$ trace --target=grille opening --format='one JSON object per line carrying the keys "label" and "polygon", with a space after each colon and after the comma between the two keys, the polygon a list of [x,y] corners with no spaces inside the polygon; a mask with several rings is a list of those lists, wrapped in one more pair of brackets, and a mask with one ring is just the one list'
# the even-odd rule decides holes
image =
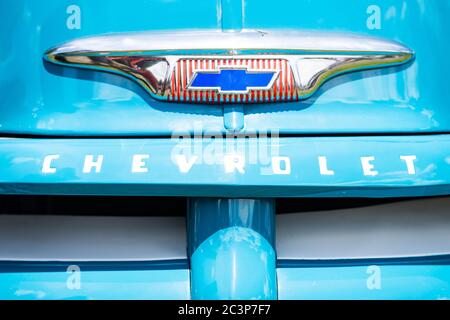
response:
{"label": "grille opening", "polygon": [[346,198],[287,198],[283,199],[277,199],[276,206],[276,214],[309,212],[338,210],[372,206],[377,205],[413,200],[419,198]]}
{"label": "grille opening", "polygon": [[[187,197],[154,197],[132,196],[66,196],[0,195],[0,214],[21,215],[60,215],[93,216],[186,216],[187,210]],[[278,198],[276,202],[276,214],[335,210],[370,206],[403,201],[409,201],[417,198],[390,198],[386,199],[356,198]]]}
{"label": "grille opening", "polygon": [[0,198],[0,214],[52,215],[101,216],[185,216],[187,211],[187,203],[186,198],[180,197],[150,197],[110,196],[26,196],[20,195],[6,196],[2,195]]}

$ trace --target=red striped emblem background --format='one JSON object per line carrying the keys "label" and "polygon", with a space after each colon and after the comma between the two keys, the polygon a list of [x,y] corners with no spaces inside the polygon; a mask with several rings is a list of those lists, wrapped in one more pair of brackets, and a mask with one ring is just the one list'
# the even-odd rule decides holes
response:
{"label": "red striped emblem background", "polygon": [[[199,59],[178,59],[171,78],[171,89],[168,97],[169,101],[182,102],[205,103],[260,103],[267,102],[298,101],[298,94],[295,88],[294,76],[291,68],[287,60],[281,59],[218,59],[203,58]],[[271,89],[267,90],[250,90],[249,93],[241,94],[232,94],[218,93],[217,90],[187,90],[187,87],[193,77],[195,70],[207,71],[212,70],[218,70],[222,66],[232,66],[247,67],[248,70],[274,70],[279,71],[279,75]]]}

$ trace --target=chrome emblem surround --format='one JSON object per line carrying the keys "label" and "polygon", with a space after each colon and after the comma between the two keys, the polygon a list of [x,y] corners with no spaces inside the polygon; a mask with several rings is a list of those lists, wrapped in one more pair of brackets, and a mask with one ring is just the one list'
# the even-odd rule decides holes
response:
{"label": "chrome emblem surround", "polygon": [[[279,57],[266,57],[256,58],[252,56],[242,56],[230,58],[211,56],[204,56],[197,59],[187,58],[178,59],[174,67],[171,78],[171,90],[168,95],[168,100],[176,102],[215,103],[245,103],[268,102],[290,100],[288,101],[298,100],[295,95],[295,84],[294,75],[288,61]],[[211,69],[215,74],[220,70],[241,70],[245,68],[248,72],[261,73],[268,72],[273,73],[272,79],[265,86],[259,87],[250,87],[245,90],[221,90],[220,88],[207,86],[198,88],[192,87],[192,83],[200,72],[209,72]]]}
{"label": "chrome emblem surround", "polygon": [[[241,32],[199,31],[169,32],[149,32],[107,35],[78,39],[49,50],[43,55],[47,61],[62,65],[116,73],[130,78],[138,82],[155,99],[176,102],[201,103],[263,103],[296,101],[308,98],[315,93],[325,81],[342,74],[355,71],[399,65],[406,63],[414,58],[413,51],[397,42],[351,34],[287,31],[265,31],[245,30]],[[225,90],[220,86],[192,86],[199,74],[220,74],[223,70],[246,70],[246,73],[228,73],[233,79],[218,79],[228,86],[230,90]],[[249,85],[242,89],[249,80],[248,74],[262,74],[271,72],[275,74],[266,85],[258,86]]]}

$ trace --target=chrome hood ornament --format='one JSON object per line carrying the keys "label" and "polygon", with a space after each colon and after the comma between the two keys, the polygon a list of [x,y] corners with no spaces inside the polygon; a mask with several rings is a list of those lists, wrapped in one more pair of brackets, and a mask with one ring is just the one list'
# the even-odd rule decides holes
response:
{"label": "chrome hood ornament", "polygon": [[153,32],[117,34],[78,39],[52,49],[45,53],[45,59],[53,63],[116,73],[132,78],[139,83],[156,99],[175,102],[206,103],[258,103],[296,101],[310,97],[328,79],[347,72],[405,64],[414,57],[414,53],[408,48],[396,42],[350,34],[285,31],[281,32],[245,30],[237,33],[215,31]]}

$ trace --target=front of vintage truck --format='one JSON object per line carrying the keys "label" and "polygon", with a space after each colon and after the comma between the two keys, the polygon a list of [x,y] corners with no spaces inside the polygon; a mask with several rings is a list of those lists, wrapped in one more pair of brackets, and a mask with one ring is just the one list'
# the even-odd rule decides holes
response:
{"label": "front of vintage truck", "polygon": [[7,0],[0,1],[1,31],[0,94],[0,299],[450,299],[450,113],[448,20],[450,1],[396,0],[370,1],[296,0],[172,0],[61,0],[57,1]]}

